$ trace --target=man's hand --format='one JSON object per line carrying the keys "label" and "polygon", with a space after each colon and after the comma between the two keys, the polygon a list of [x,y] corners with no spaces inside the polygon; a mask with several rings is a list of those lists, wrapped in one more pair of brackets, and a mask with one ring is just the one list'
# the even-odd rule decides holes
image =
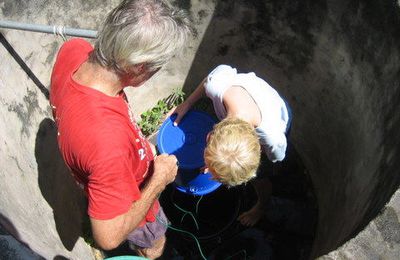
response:
{"label": "man's hand", "polygon": [[154,171],[152,176],[147,184],[141,191],[141,198],[138,200],[133,202],[129,211],[112,219],[105,220],[91,219],[93,235],[98,245],[103,249],[110,250],[115,248],[126,239],[129,233],[139,225],[140,221],[144,219],[149,209],[157,198],[158,194],[162,192],[168,184],[172,182],[175,178],[178,170],[177,159],[174,155],[162,154],[155,158],[154,163]]}
{"label": "man's hand", "polygon": [[157,156],[154,161],[154,171],[151,180],[153,183],[163,190],[165,186],[174,181],[175,177],[176,177],[178,168],[177,159],[174,155],[162,154],[158,156]]}

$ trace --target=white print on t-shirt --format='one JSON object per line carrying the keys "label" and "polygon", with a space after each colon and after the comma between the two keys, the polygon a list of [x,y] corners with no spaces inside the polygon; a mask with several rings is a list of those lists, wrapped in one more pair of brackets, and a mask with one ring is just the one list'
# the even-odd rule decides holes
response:
{"label": "white print on t-shirt", "polygon": [[139,154],[141,160],[143,160],[145,157],[145,150],[142,148],[138,150],[138,154]]}
{"label": "white print on t-shirt", "polygon": [[[52,103],[51,106],[54,120],[57,126],[58,129],[59,122],[59,120],[60,122],[59,117],[57,117],[56,109],[56,105],[55,107]],[[60,132],[58,130],[57,132],[57,136],[60,136]]]}

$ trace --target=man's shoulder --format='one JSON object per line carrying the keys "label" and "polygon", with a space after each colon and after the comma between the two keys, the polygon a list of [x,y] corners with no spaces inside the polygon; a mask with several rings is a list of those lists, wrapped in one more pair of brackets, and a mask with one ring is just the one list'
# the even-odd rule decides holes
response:
{"label": "man's shoulder", "polygon": [[84,50],[89,50],[93,49],[92,45],[87,41],[81,38],[73,38],[63,43],[60,50],[63,50],[76,49],[76,48]]}
{"label": "man's shoulder", "polygon": [[[77,66],[78,66],[86,59],[88,55],[93,49],[89,42],[82,39],[77,38],[73,38],[63,44],[58,52],[56,60],[54,65],[53,72],[53,77],[55,72],[61,80],[65,80],[66,75],[67,77],[71,71],[71,70],[75,70]],[[60,75],[64,76],[65,77],[60,77]]]}
{"label": "man's shoulder", "polygon": [[83,39],[79,38],[73,38],[73,39],[66,41],[61,47],[58,53],[57,61],[58,60],[73,60],[77,58],[80,59],[87,56],[93,49],[92,45],[90,43]]}

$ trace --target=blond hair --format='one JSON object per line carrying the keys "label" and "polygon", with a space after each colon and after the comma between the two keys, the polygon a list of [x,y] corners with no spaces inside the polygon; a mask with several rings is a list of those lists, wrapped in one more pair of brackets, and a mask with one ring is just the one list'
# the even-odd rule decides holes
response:
{"label": "blond hair", "polygon": [[256,172],[260,162],[261,149],[258,137],[252,125],[243,120],[236,118],[226,118],[215,125],[213,130],[210,134],[208,142],[204,153],[205,163],[213,175],[214,179],[228,186],[236,186],[247,182],[256,176]]}

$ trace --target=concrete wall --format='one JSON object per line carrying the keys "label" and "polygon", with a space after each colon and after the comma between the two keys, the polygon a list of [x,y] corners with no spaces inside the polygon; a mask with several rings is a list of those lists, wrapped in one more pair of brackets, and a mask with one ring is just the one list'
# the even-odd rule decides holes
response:
{"label": "concrete wall", "polygon": [[[319,212],[318,226],[311,258],[326,254],[353,237],[375,218],[399,186],[399,137],[396,129],[400,127],[399,114],[399,82],[400,8],[395,1],[288,1],[218,1],[211,21],[202,39],[185,84],[185,89],[189,90],[213,67],[221,62],[231,64],[245,71],[254,71],[266,79],[287,98],[293,109],[294,114],[292,140],[310,173],[318,200]],[[374,251],[381,257],[400,255],[398,235],[388,236],[395,239],[391,244],[381,243],[376,250],[376,243],[363,238],[364,249]],[[389,206],[389,213],[384,213],[378,217],[378,233],[391,229],[393,234],[399,234],[398,209]],[[349,259],[362,259],[355,256]]]}
{"label": "concrete wall", "polygon": [[[400,35],[400,9],[397,1],[305,0],[301,1],[285,0],[218,1],[206,0],[181,0],[176,3],[190,11],[197,34],[184,51],[182,56],[175,59],[145,86],[128,93],[137,114],[154,105],[158,99],[168,96],[174,88],[181,87],[189,93],[213,67],[221,63],[231,64],[244,72],[253,71],[271,83],[291,104],[294,114],[292,139],[312,177],[319,207],[319,221],[311,258],[322,256],[327,259],[397,259],[400,254],[399,197],[393,195],[400,183],[399,172],[400,160],[398,131],[399,127],[400,69],[399,55]],[[0,120],[0,172],[1,176],[0,195],[1,223],[35,252],[46,258],[66,257],[76,259],[90,259],[91,252],[79,235],[84,212],[84,198],[75,187],[57,151],[54,127],[45,95],[54,58],[62,40],[51,35],[7,30],[0,30],[4,36],[0,50],[0,103],[1,107]],[[6,0],[0,3],[0,19],[92,29],[96,30],[104,16],[119,1],[43,1],[20,1]]]}
{"label": "concrete wall", "polygon": [[[46,97],[50,74],[55,55],[63,39],[54,36],[36,33],[6,30],[1,30],[2,35],[0,47],[0,102],[1,106],[0,121],[1,144],[0,149],[0,174],[2,180],[0,184],[0,220],[5,229],[29,248],[45,259],[93,259],[91,248],[80,238],[85,211],[84,198],[74,183],[60,157],[56,143],[56,131]],[[91,10],[92,3],[85,1],[83,7],[78,1],[1,1],[0,6],[0,19],[42,24],[64,24],[72,27],[93,28],[101,19],[100,15],[111,7],[97,1],[95,10]]]}

